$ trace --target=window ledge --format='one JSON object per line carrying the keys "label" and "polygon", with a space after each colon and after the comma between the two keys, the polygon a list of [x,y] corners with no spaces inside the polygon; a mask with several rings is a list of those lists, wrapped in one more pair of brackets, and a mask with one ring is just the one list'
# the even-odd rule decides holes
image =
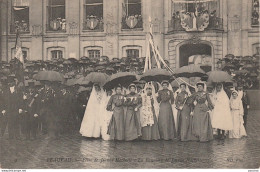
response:
{"label": "window ledge", "polygon": [[68,32],[66,31],[46,31],[46,33],[56,33],[63,34]]}
{"label": "window ledge", "polygon": [[103,33],[105,31],[103,30],[91,30],[83,29],[82,32],[96,32],[94,33],[98,32]]}
{"label": "window ledge", "polygon": [[121,29],[121,31],[143,31],[145,29],[141,28],[135,28],[131,29]]}

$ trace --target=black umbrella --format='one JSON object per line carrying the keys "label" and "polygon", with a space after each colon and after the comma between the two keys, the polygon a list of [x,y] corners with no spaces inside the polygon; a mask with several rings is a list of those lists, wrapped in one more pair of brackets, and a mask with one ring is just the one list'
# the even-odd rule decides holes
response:
{"label": "black umbrella", "polygon": [[115,74],[112,74],[105,84],[104,87],[104,88],[109,89],[111,89],[120,84],[121,85],[126,87],[134,81],[138,79],[137,78],[136,74],[129,72],[119,72]]}
{"label": "black umbrella", "polygon": [[148,70],[141,76],[140,80],[144,80],[148,82],[150,81],[154,81],[161,82],[164,80],[169,80],[171,79],[171,75],[168,71],[164,69],[159,69],[156,68]]}

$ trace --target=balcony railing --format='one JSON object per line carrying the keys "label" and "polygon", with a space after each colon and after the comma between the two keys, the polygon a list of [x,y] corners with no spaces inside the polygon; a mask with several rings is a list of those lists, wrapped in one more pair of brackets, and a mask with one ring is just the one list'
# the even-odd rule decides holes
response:
{"label": "balcony railing", "polygon": [[[209,24],[205,30],[223,30],[223,19],[218,17],[209,17]],[[175,19],[169,20],[168,27],[168,32],[180,31],[184,31],[186,30],[182,27],[181,23],[181,19],[179,18]]]}
{"label": "balcony railing", "polygon": [[83,24],[83,31],[88,31],[99,32],[103,32],[104,30],[104,23],[102,19],[94,18],[88,18],[88,20],[87,18]]}
{"label": "balcony railing", "polygon": [[11,34],[15,34],[17,31],[18,29],[19,33],[30,33],[30,25],[28,23],[24,23],[19,25],[15,24],[10,25],[10,32]]}
{"label": "balcony railing", "polygon": [[62,21],[55,20],[51,21],[49,22],[51,23],[46,24],[46,31],[53,32],[66,32],[67,25],[66,21]]}
{"label": "balcony railing", "polygon": [[128,17],[123,17],[122,20],[122,30],[142,30],[143,28],[143,21],[141,16],[126,16]]}

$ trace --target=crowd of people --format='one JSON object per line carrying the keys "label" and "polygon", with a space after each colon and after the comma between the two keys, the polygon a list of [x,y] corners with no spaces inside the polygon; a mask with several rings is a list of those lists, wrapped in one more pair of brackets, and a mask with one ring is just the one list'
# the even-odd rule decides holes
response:
{"label": "crowd of people", "polygon": [[[87,76],[90,73],[95,71],[110,74],[128,71],[140,74],[143,72],[144,62],[144,58],[125,58],[119,59],[115,58],[109,61],[108,57],[102,56],[99,60],[83,57],[79,60],[73,59],[60,59],[49,61],[28,61],[23,65],[16,58],[8,62],[1,62],[0,107],[1,114],[0,118],[1,136],[8,132],[9,139],[36,139],[39,134],[46,134],[50,137],[57,137],[64,134],[74,134],[79,132],[86,137],[102,138],[105,140],[124,140],[129,141],[138,139],[147,140],[157,140],[161,139],[166,140],[178,139],[182,141],[190,141],[195,140],[203,142],[212,140],[214,133],[219,140],[226,137],[235,138],[239,138],[247,135],[245,130],[247,111],[249,107],[249,101],[247,93],[243,89],[243,85],[238,85],[236,89],[225,92],[223,84],[219,83],[214,86],[214,90],[204,82],[198,82],[195,89],[191,88],[186,82],[181,82],[178,88],[172,87],[169,81],[164,81],[160,83],[154,81],[150,82],[136,82],[129,85],[128,87],[119,85],[112,89],[105,89],[100,83],[77,83],[75,79]],[[58,71],[64,75],[65,82],[39,81],[34,80],[35,74],[43,70]]]}
{"label": "crowd of people", "polygon": [[259,89],[259,79],[260,81],[259,75],[260,71],[259,64],[260,57],[258,52],[258,54],[254,54],[253,56],[235,56],[232,54],[228,54],[222,59],[217,62],[218,66],[218,70],[220,70],[228,72],[232,77],[235,83],[239,83],[245,87],[247,89]]}
{"label": "crowd of people", "polygon": [[215,133],[217,139],[234,138],[240,138],[247,135],[245,130],[247,111],[249,107],[249,99],[239,84],[238,90],[233,89],[229,98],[221,83],[216,84],[213,92],[208,92],[207,86],[205,82],[198,82],[196,85],[196,90],[191,92],[188,85],[184,82],[180,84],[179,88],[173,89],[168,81],[163,81],[162,83],[154,82],[147,82],[143,88],[138,89],[135,84],[130,84],[127,89],[119,85],[114,88],[114,93],[104,91],[102,87],[96,84],[93,89],[89,100],[81,126],[80,132],[83,136],[88,137],[100,138],[101,137],[105,140],[122,140],[129,141],[138,139],[147,140],[160,140],[158,139],[169,140],[178,139],[182,141],[195,141],[206,142],[212,140]]}

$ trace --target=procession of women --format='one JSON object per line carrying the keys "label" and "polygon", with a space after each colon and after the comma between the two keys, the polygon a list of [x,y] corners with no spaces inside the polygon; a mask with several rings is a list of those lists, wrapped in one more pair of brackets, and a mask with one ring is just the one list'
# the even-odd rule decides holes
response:
{"label": "procession of women", "polygon": [[82,136],[90,138],[101,138],[105,140],[130,141],[139,140],[171,140],[208,142],[214,139],[239,138],[247,136],[244,121],[244,109],[242,101],[244,92],[240,85],[234,86],[228,85],[228,76],[220,71],[209,72],[207,82],[203,81],[203,75],[196,78],[201,78],[195,84],[191,84],[190,79],[195,76],[200,74],[199,69],[195,72],[189,69],[190,73],[182,71],[176,71],[180,74],[174,77],[165,69],[150,69],[139,78],[128,72],[123,72],[111,75],[106,81],[101,79],[96,78],[91,93],[80,128],[80,132]]}

